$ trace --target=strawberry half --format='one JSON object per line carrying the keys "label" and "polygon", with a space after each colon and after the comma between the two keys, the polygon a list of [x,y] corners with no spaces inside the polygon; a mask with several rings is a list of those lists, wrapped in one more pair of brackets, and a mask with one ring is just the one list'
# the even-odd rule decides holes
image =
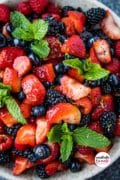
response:
{"label": "strawberry half", "polygon": [[65,31],[67,36],[71,36],[75,34],[76,30],[75,32],[74,22],[68,17],[64,17],[64,19],[63,17],[61,21],[64,23],[65,27]]}
{"label": "strawberry half", "polygon": [[93,63],[100,64],[100,62],[93,47],[91,47],[90,51],[90,55],[89,60]]}
{"label": "strawberry half", "polygon": [[92,108],[92,104],[91,100],[87,97],[83,97],[85,98],[81,98],[80,100],[76,101],[77,106],[79,107],[81,112],[83,113],[81,114],[89,114],[91,112]]}

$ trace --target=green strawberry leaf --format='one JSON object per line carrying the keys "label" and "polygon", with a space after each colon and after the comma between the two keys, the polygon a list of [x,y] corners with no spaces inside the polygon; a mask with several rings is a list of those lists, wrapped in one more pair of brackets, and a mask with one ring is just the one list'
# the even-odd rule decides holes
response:
{"label": "green strawberry leaf", "polygon": [[9,112],[16,120],[22,124],[26,124],[27,123],[21,112],[21,111],[18,105],[14,99],[10,96],[6,96],[6,98],[4,98],[4,101],[7,108]]}
{"label": "green strawberry leaf", "polygon": [[69,157],[71,154],[73,147],[73,140],[71,135],[63,135],[62,138],[61,146],[60,151],[61,158],[62,162],[66,161]]}
{"label": "green strawberry leaf", "polygon": [[42,40],[45,36],[48,30],[48,22],[40,19],[36,21],[32,24],[33,35],[34,33],[34,39],[37,40]]}
{"label": "green strawberry leaf", "polygon": [[48,42],[45,40],[41,40],[40,42],[36,42],[31,45],[32,50],[37,56],[38,54],[38,57],[42,58],[46,58],[49,54],[50,50]]}
{"label": "green strawberry leaf", "polygon": [[63,125],[60,124],[56,125],[53,127],[52,128],[50,131],[48,135],[48,139],[49,141],[54,143],[62,141],[61,140],[61,138],[63,134],[62,130],[62,126]]}
{"label": "green strawberry leaf", "polygon": [[73,138],[75,143],[83,146],[86,146],[94,148],[101,148],[109,146],[111,142],[103,135],[91,130],[92,129],[90,129],[86,127],[80,127],[82,128],[78,128],[74,130],[73,134]]}

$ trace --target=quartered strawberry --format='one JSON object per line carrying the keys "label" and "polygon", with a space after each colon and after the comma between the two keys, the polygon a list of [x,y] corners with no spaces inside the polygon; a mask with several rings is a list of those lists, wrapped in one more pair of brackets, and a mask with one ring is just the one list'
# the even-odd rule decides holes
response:
{"label": "quartered strawberry", "polygon": [[24,50],[20,48],[16,47],[5,47],[5,49],[4,47],[0,53],[0,69],[4,69],[3,70],[7,67],[12,67],[15,57],[16,58],[20,56],[24,56],[25,54]]}
{"label": "quartered strawberry", "polygon": [[68,74],[70,77],[75,79],[81,83],[84,81],[84,76],[80,74],[79,74],[77,69],[70,68],[68,71]]}
{"label": "quartered strawberry", "polygon": [[75,34],[76,33],[73,21],[68,17],[65,17],[60,20],[64,23],[65,27],[65,31],[67,36],[71,36]]}
{"label": "quartered strawberry", "polygon": [[50,128],[50,126],[47,121],[44,117],[40,117],[42,118],[38,118],[36,121],[36,144],[40,144],[46,141],[48,132],[49,132]]}
{"label": "quartered strawberry", "polygon": [[64,75],[61,79],[60,85],[61,83],[60,87],[60,91],[67,96],[72,99],[75,100],[75,101],[80,99],[81,98],[85,97],[89,95],[91,91],[91,89],[85,86],[74,79],[70,78],[70,77],[65,75],[65,77]]}
{"label": "quartered strawberry", "polygon": [[8,113],[7,109],[1,109],[0,112],[0,119],[3,123],[4,124],[8,127],[10,127],[18,123],[18,121],[14,118],[13,118],[9,112]]}
{"label": "quartered strawberry", "polygon": [[91,91],[90,97],[92,102],[93,107],[94,107],[98,106],[102,97],[102,93],[100,87],[94,87],[96,88],[92,88]]}
{"label": "quartered strawberry", "polygon": [[78,33],[81,33],[83,31],[85,24],[86,20],[86,16],[81,12],[73,11],[68,11],[68,15],[71,20],[73,21],[75,29]]}
{"label": "quartered strawberry", "polygon": [[20,79],[18,76],[18,74],[15,70],[10,68],[6,68],[4,72],[3,79],[3,83],[6,85],[10,85],[11,87],[13,92],[19,92],[21,88],[21,84]]}
{"label": "quartered strawberry", "polygon": [[45,171],[48,176],[51,176],[55,174],[58,170],[59,166],[61,163],[58,161],[54,161],[52,162],[47,165],[46,164]]}
{"label": "quartered strawberry", "polygon": [[72,35],[71,37],[67,39],[63,45],[62,44],[61,50],[63,53],[67,53],[72,55],[77,56],[80,58],[85,58],[86,54],[86,50],[85,45],[82,39],[77,35]]}
{"label": "quartered strawberry", "polygon": [[63,53],[61,51],[61,43],[60,42],[56,37],[52,36],[47,36],[49,37],[46,37],[47,42],[48,41],[50,49],[50,52],[47,58],[43,59],[46,60],[48,60],[55,59],[53,60],[58,59],[62,57],[63,57]]}
{"label": "quartered strawberry", "polygon": [[61,11],[59,7],[53,3],[51,2],[49,2],[46,8],[46,12],[49,13],[56,14],[60,16],[61,15]]}
{"label": "quartered strawberry", "polygon": [[109,37],[111,38],[109,39],[118,40],[120,39],[120,29],[118,25],[116,23],[112,15],[108,10],[106,13],[105,19],[104,17],[101,23],[101,27],[104,33]]}
{"label": "quartered strawberry", "polygon": [[91,100],[87,97],[83,97],[85,98],[81,98],[80,100],[76,101],[77,106],[79,107],[81,112],[83,113],[81,114],[89,114],[91,112],[92,108],[92,104]]}
{"label": "quartered strawberry", "polygon": [[110,71],[110,73],[114,73],[113,74],[115,73],[116,74],[120,72],[120,61],[116,58],[112,58],[112,61],[105,66],[106,69]]}
{"label": "quartered strawberry", "polygon": [[84,154],[83,154],[78,151],[75,153],[75,158],[76,158],[81,162],[85,162],[89,164],[94,164],[95,162],[95,154],[94,153]]}
{"label": "quartered strawberry", "polygon": [[27,124],[23,126],[18,130],[15,140],[15,147],[20,150],[23,149],[27,148],[28,147],[33,147],[35,144],[35,136],[36,130],[35,125],[31,124]]}
{"label": "quartered strawberry", "polygon": [[44,87],[37,77],[34,75],[30,74],[23,78],[22,82],[22,86],[23,90],[26,95],[25,103],[32,105],[38,105],[43,103],[46,93],[46,91]]}
{"label": "quartered strawberry", "polygon": [[88,126],[91,130],[96,131],[98,133],[103,134],[103,131],[100,125],[99,121],[95,121],[97,122],[91,122]]}
{"label": "quartered strawberry", "polygon": [[69,103],[58,103],[58,104],[49,109],[46,114],[46,117],[48,124],[52,124],[61,123],[62,121],[72,124],[79,124],[81,119],[81,114],[78,108],[75,106]]}
{"label": "quartered strawberry", "polygon": [[32,66],[30,59],[26,56],[22,56],[18,57],[14,60],[13,67],[18,73],[18,74],[20,77],[26,74],[31,70]]}
{"label": "quartered strawberry", "polygon": [[120,117],[118,120],[117,118],[117,122],[114,132],[115,137],[116,136],[120,136]]}
{"label": "quartered strawberry", "polygon": [[98,121],[100,117],[104,112],[113,111],[114,111],[114,106],[113,97],[110,95],[105,95],[104,97],[103,95],[99,104],[93,111],[92,115],[92,119],[97,121],[97,119]]}
{"label": "quartered strawberry", "polygon": [[89,60],[93,63],[100,64],[100,62],[93,47],[91,47],[90,52]]}
{"label": "quartered strawberry", "polygon": [[106,40],[102,39],[97,39],[97,40],[93,42],[93,46],[97,57],[101,63],[107,64],[107,63],[111,62],[111,61],[110,46],[108,42]]}
{"label": "quartered strawberry", "polygon": [[30,105],[23,102],[20,106],[21,111],[24,117],[25,118],[29,118],[31,114],[31,106]]}
{"label": "quartered strawberry", "polygon": [[33,73],[39,78],[41,82],[47,82],[45,81],[52,82],[53,82],[55,78],[55,74],[54,69],[52,64],[47,64],[45,65],[39,66],[33,69]]}

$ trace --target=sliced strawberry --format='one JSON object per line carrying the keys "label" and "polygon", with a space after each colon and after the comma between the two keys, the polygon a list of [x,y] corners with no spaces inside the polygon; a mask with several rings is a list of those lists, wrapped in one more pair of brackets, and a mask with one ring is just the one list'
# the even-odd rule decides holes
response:
{"label": "sliced strawberry", "polygon": [[68,71],[68,74],[70,77],[75,79],[81,83],[83,83],[84,79],[84,76],[80,74],[79,74],[77,69],[70,68]]}
{"label": "sliced strawberry", "polygon": [[102,97],[102,93],[100,87],[96,87],[91,89],[91,93],[90,97],[92,102],[93,107],[97,107],[95,106],[99,105],[100,101]]}
{"label": "sliced strawberry", "polygon": [[30,59],[26,56],[22,56],[18,57],[14,60],[13,67],[18,73],[18,74],[20,77],[28,73],[32,67],[32,65]]}
{"label": "sliced strawberry", "polygon": [[81,33],[83,30],[85,26],[86,18],[85,14],[81,13],[83,12],[72,11],[68,11],[68,15],[71,20],[73,21],[74,25],[75,28],[78,33]]}
{"label": "sliced strawberry", "polygon": [[0,53],[0,69],[4,69],[3,70],[7,67],[12,67],[12,66],[14,59],[20,56],[24,56],[25,54],[24,50],[20,48],[16,47],[5,47],[5,49],[4,47]]}
{"label": "sliced strawberry", "polygon": [[115,21],[112,15],[108,10],[106,13],[105,19],[104,17],[101,23],[101,27],[104,33],[109,37],[111,38],[109,39],[118,40],[120,39],[120,29],[116,22]]}
{"label": "sliced strawberry", "polygon": [[111,62],[106,65],[105,68],[111,72],[111,73],[115,73],[116,74],[120,72],[120,62],[117,58],[113,58]]}
{"label": "sliced strawberry", "polygon": [[53,82],[55,78],[55,74],[54,69],[52,64],[47,64],[45,65],[44,65],[37,67],[33,69],[33,73],[39,78],[41,82],[47,82],[45,81],[52,82]]}
{"label": "sliced strawberry", "polygon": [[61,11],[59,7],[55,4],[51,2],[49,2],[47,8],[46,7],[46,12],[49,13],[60,15],[61,15]]}
{"label": "sliced strawberry", "polygon": [[72,124],[79,124],[81,119],[81,114],[78,108],[75,106],[69,103],[58,103],[58,104],[54,106],[47,111],[46,118],[49,124],[61,123],[62,121]]}
{"label": "sliced strawberry", "polygon": [[21,111],[24,117],[25,118],[29,118],[31,114],[31,106],[30,105],[23,102],[20,106]]}
{"label": "sliced strawberry", "polygon": [[25,103],[32,105],[38,105],[43,103],[46,93],[46,91],[44,87],[37,77],[31,74],[29,75],[28,75],[24,78],[23,78],[22,82],[22,86],[23,90],[26,95],[26,98]]}
{"label": "sliced strawberry", "polygon": [[88,127],[92,130],[97,132],[98,133],[103,134],[103,131],[100,125],[99,121],[95,122],[93,122],[88,125]]}
{"label": "sliced strawberry", "polygon": [[47,135],[50,129],[50,124],[49,126],[47,121],[44,117],[42,118],[38,118],[36,122],[36,144],[40,144],[46,141],[47,137]]}
{"label": "sliced strawberry", "polygon": [[84,98],[79,99],[81,100],[76,101],[77,106],[79,107],[81,112],[83,113],[81,114],[89,114],[91,112],[92,108],[92,103],[88,97],[84,97]]}
{"label": "sliced strawberry", "polygon": [[106,40],[102,39],[97,39],[97,40],[93,42],[93,46],[97,57],[101,63],[107,64],[107,63],[111,62],[111,61],[110,46]]}
{"label": "sliced strawberry", "polygon": [[89,60],[93,63],[100,64],[100,63],[99,59],[98,59],[95,51],[93,47],[91,47],[90,51],[90,55]]}
{"label": "sliced strawberry", "polygon": [[46,164],[45,171],[48,176],[51,176],[55,174],[58,170],[60,163],[59,161],[56,161],[52,162],[47,165]]}
{"label": "sliced strawberry", "polygon": [[10,85],[12,89],[13,92],[19,92],[21,88],[21,84],[20,79],[18,76],[18,74],[15,70],[10,68],[6,68],[4,72],[3,79],[3,83],[7,85]]}
{"label": "sliced strawberry", "polygon": [[0,119],[3,123],[4,124],[8,127],[14,126],[13,125],[18,123],[18,121],[14,118],[13,118],[9,112],[5,109],[0,109]]}
{"label": "sliced strawberry", "polygon": [[[34,125],[32,124],[27,124],[23,126],[18,130],[15,140],[15,146],[16,148],[21,150],[22,147],[23,149],[23,147],[25,148],[29,146],[32,147],[35,145],[35,135],[36,129]],[[19,147],[21,146],[21,148]]]}
{"label": "sliced strawberry", "polygon": [[76,158],[81,162],[85,162],[89,164],[94,164],[95,162],[95,154],[93,153],[87,154],[83,154],[78,151],[75,153],[75,158]]}
{"label": "sliced strawberry", "polygon": [[61,90],[63,94],[64,94],[70,98],[76,101],[76,100],[80,100],[78,99],[85,97],[89,95],[91,91],[91,89],[85,86],[74,79],[70,78],[70,77],[65,75],[65,77],[64,75],[61,79],[60,91]]}
{"label": "sliced strawberry", "polygon": [[83,155],[88,154],[89,154],[93,153],[94,149],[90,147],[77,145],[76,149],[78,150],[80,154],[85,154]]}
{"label": "sliced strawberry", "polygon": [[85,45],[82,39],[77,35],[72,35],[71,37],[66,40],[68,41],[64,41],[66,42],[62,45],[61,50],[63,53],[67,53],[72,55],[77,56],[80,58],[85,58],[86,56],[86,50]]}
{"label": "sliced strawberry", "polygon": [[117,122],[114,132],[115,137],[116,136],[120,136],[120,117],[117,121]]}
{"label": "sliced strawberry", "polygon": [[64,23],[65,27],[65,31],[67,36],[71,36],[75,34],[76,33],[73,21],[68,17],[64,17],[64,19],[63,17],[61,21]]}

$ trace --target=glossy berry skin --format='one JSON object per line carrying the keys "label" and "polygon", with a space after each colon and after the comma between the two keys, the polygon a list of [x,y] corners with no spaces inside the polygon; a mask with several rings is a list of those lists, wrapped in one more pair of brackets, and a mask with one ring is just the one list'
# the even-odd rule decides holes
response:
{"label": "glossy berry skin", "polygon": [[14,46],[23,47],[25,46],[25,41],[18,39],[14,38],[13,41]]}
{"label": "glossy berry skin", "polygon": [[0,32],[0,48],[5,47],[7,44],[6,37],[2,34]]}
{"label": "glossy berry skin", "polygon": [[78,160],[74,160],[70,163],[70,167],[69,168],[71,172],[76,173],[74,172],[79,172],[81,169],[81,165],[79,161]]}
{"label": "glossy berry skin", "polygon": [[63,74],[67,72],[67,69],[63,63],[58,63],[60,64],[55,65],[55,72],[58,74]]}
{"label": "glossy berry skin", "polygon": [[117,75],[113,74],[112,73],[109,77],[108,81],[111,85],[113,87],[119,86],[118,85],[120,82],[120,80]]}
{"label": "glossy berry skin", "polygon": [[9,34],[11,34],[13,30],[13,27],[11,23],[9,23],[8,25],[7,23],[6,29]]}
{"label": "glossy berry skin", "polygon": [[77,127],[76,125],[72,124],[68,124],[68,129],[69,127],[70,131],[74,131]]}
{"label": "glossy berry skin", "polygon": [[45,115],[46,111],[45,106],[41,105],[42,106],[37,106],[33,107],[31,112],[32,116],[37,117],[39,117]]}
{"label": "glossy berry skin", "polygon": [[54,84],[50,82],[47,81],[43,83],[44,87],[47,89],[51,88]]}
{"label": "glossy berry skin", "polygon": [[41,144],[37,146],[33,149],[35,155],[38,160],[42,160],[48,158],[50,156],[51,152],[50,148],[45,144]]}
{"label": "glossy berry skin", "polygon": [[34,66],[38,66],[41,65],[41,61],[40,60],[34,53],[30,51],[28,54],[28,57],[31,61]]}
{"label": "glossy berry skin", "polygon": [[26,97],[24,92],[22,90],[18,93],[17,94],[17,98],[19,101],[23,101],[25,98]]}

